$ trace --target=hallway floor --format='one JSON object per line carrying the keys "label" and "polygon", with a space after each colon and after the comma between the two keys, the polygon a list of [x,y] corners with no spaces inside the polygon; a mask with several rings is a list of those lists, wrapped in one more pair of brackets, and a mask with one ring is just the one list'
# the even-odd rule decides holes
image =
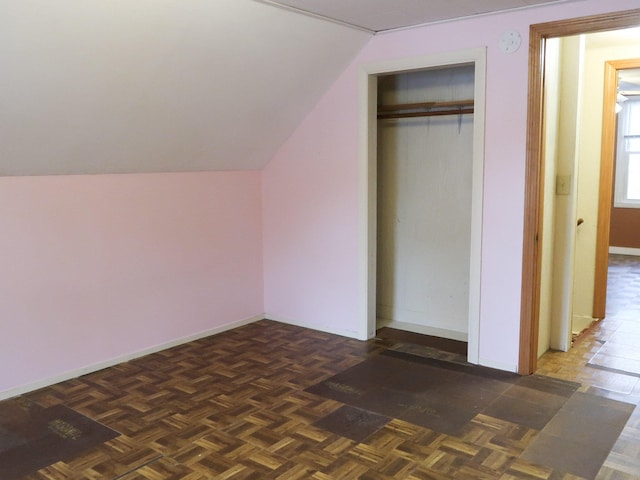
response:
{"label": "hallway floor", "polygon": [[640,330],[635,301],[640,269],[621,259],[611,267],[609,308],[612,315],[579,338],[569,353],[549,352],[540,360],[537,375],[525,377],[466,364],[455,341],[435,344],[383,331],[376,340],[362,342],[269,321],[262,321],[74,379],[0,403],[0,476],[1,480],[34,479],[274,479],[519,480],[639,479],[640,467],[640,376],[635,363]]}
{"label": "hallway floor", "polygon": [[[539,360],[537,374],[575,381],[582,384],[581,390],[587,390],[603,396],[636,405],[640,402],[640,257],[621,255],[609,255],[609,264],[606,318],[578,337],[573,346],[568,352],[548,352]],[[636,409],[604,464],[598,477],[604,479],[640,479],[640,409]]]}

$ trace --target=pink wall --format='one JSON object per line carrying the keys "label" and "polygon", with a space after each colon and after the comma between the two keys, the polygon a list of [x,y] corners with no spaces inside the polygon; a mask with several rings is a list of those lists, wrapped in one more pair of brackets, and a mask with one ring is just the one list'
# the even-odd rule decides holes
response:
{"label": "pink wall", "polygon": [[358,205],[357,178],[357,155],[344,146],[355,146],[357,135],[357,112],[352,104],[357,100],[350,97],[354,89],[337,89],[333,88],[330,95],[319,104],[297,132],[284,146],[278,155],[263,171],[265,305],[266,317],[348,336],[356,336],[357,305],[355,300],[358,275],[357,254],[358,249],[357,228]]}
{"label": "pink wall", "polygon": [[[518,357],[524,189],[529,24],[639,7],[637,0],[586,0],[428,26],[375,36],[336,82],[263,172],[265,273],[265,308],[267,315],[309,327],[350,335],[363,329],[364,316],[358,312],[358,299],[364,287],[358,283],[358,221],[363,212],[358,210],[358,155],[358,77],[362,64],[487,46],[487,71],[485,156],[480,343],[480,363],[510,370],[516,370]],[[506,30],[518,30],[522,35],[523,45],[515,54],[502,54],[498,47],[499,36]]]}
{"label": "pink wall", "polygon": [[261,222],[261,181],[259,172],[222,172],[84,176],[0,177],[0,246],[1,256],[0,296],[2,333],[0,339],[0,395],[87,367],[257,316],[263,313]]}

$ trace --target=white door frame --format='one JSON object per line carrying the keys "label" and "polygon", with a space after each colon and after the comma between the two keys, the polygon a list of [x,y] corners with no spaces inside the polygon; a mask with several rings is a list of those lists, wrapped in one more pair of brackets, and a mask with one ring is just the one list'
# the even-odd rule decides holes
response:
{"label": "white door frame", "polygon": [[359,322],[358,337],[362,339],[374,338],[376,330],[376,255],[377,233],[376,207],[377,185],[377,77],[382,75],[471,63],[475,64],[474,95],[474,108],[472,178],[471,234],[468,331],[468,361],[476,365],[479,361],[482,224],[484,148],[486,62],[486,48],[478,48],[421,57],[416,57],[366,64],[361,67],[359,79],[359,163],[358,167],[359,183],[359,256],[358,263],[359,285]]}

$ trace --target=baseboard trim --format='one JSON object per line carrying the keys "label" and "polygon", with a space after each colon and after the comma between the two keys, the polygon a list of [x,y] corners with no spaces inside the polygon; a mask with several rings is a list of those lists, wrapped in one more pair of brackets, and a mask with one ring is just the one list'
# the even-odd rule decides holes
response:
{"label": "baseboard trim", "polygon": [[620,247],[609,246],[609,253],[613,254],[617,254],[635,256],[640,256],[640,248]]}
{"label": "baseboard trim", "polygon": [[64,381],[75,378],[147,355],[171,348],[193,341],[256,322],[265,318],[264,314],[248,318],[223,325],[204,331],[145,349],[108,360],[62,373],[58,375],[0,392],[0,401],[20,395]]}
{"label": "baseboard trim", "polygon": [[598,321],[598,319],[588,316],[584,316],[574,315],[572,318],[572,329],[571,334],[574,336],[579,335],[586,330],[589,329],[592,325]]}

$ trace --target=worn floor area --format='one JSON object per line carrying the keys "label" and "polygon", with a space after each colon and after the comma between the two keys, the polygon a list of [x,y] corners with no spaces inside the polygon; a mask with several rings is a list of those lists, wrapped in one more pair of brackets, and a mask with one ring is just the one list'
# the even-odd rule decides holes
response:
{"label": "worn floor area", "polygon": [[[380,420],[376,423],[368,422],[353,426],[336,411],[330,423],[323,419],[315,425],[360,442],[378,433],[383,419],[397,419],[468,442],[468,447],[475,446],[474,457],[498,447],[510,447],[510,453],[501,452],[501,464],[507,464],[516,458],[537,465],[551,467],[556,475],[570,474],[580,478],[595,478],[634,409],[634,404],[606,398],[590,392],[577,392],[581,384],[537,375],[524,377],[479,367],[457,364],[388,350],[306,390],[330,398],[367,412],[377,413]],[[531,442],[518,444],[499,435],[484,443],[477,443],[473,441],[479,421],[491,424],[506,423],[516,427],[522,437],[529,435]],[[482,462],[468,461],[463,470],[448,472],[455,478],[465,475],[469,478],[501,478],[483,468]],[[349,424],[353,436],[343,430]],[[499,454],[492,451],[494,460]]]}
{"label": "worn floor area", "polygon": [[22,397],[4,402],[0,407],[0,478],[8,480],[22,477],[26,474],[62,460],[71,460],[85,452],[107,441],[117,437],[119,433],[100,424],[63,405],[56,405],[46,408],[37,405]]}
{"label": "worn floor area", "polygon": [[[620,310],[581,337],[569,353],[550,352],[541,359],[537,376],[523,377],[464,364],[455,348],[443,351],[406,336],[383,335],[377,340],[362,342],[269,321],[262,321],[65,382],[0,403],[0,463],[14,456],[17,449],[28,456],[29,437],[41,441],[29,474],[1,469],[1,479],[264,479],[436,479],[536,480],[640,479],[640,377],[626,364],[605,364],[601,357],[627,355],[629,348],[613,349],[634,335],[637,318],[612,297],[610,305]],[[39,455],[61,440],[67,443],[67,451],[59,451],[57,458]],[[30,418],[37,421],[25,429]]]}
{"label": "worn floor area", "polygon": [[[609,255],[609,262],[606,318],[581,335],[568,352],[547,352],[538,363],[538,374],[582,383],[580,390],[635,405],[640,404],[640,377],[636,361],[640,360],[640,257],[620,255]],[[636,408],[613,447],[598,475],[597,479],[640,479],[640,409]]]}

